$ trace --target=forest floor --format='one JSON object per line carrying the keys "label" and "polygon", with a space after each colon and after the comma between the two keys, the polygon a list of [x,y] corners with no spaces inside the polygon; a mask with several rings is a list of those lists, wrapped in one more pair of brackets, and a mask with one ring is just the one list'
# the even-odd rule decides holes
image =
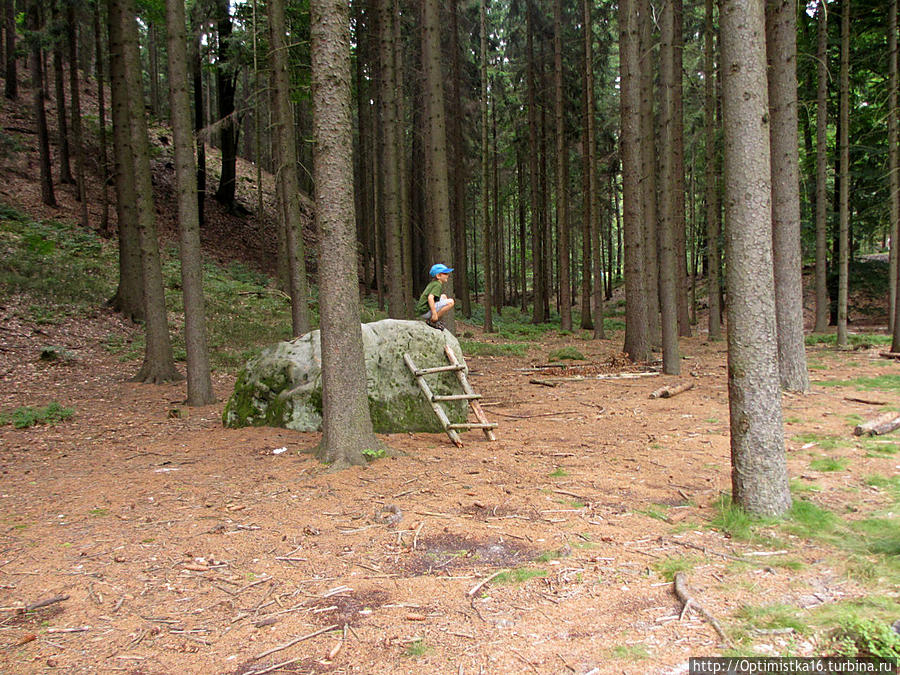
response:
{"label": "forest floor", "polygon": [[[719,655],[727,645],[698,612],[683,610],[670,581],[674,571],[684,570],[696,601],[721,623],[736,653],[820,655],[842,608],[897,611],[897,590],[884,575],[884,558],[816,535],[854,531],[855,525],[897,511],[900,441],[894,436],[863,440],[852,435],[853,424],[899,402],[896,388],[876,389],[898,377],[898,363],[881,358],[877,346],[848,353],[820,345],[808,348],[814,383],[810,395],[784,395],[788,461],[795,497],[836,518],[807,530],[799,519],[757,524],[749,536],[731,537],[722,521],[721,498],[730,488],[725,344],[700,336],[683,340],[684,375],[616,379],[595,377],[646,370],[626,365],[617,354],[622,335],[601,342],[548,332],[522,356],[473,356],[466,359],[489,418],[500,423],[495,443],[469,431],[460,450],[445,435],[392,434],[383,441],[404,454],[335,473],[310,456],[319,436],[271,428],[223,429],[220,415],[234,378],[217,376],[218,404],[184,408],[185,384],[157,386],[129,382],[140,362],[122,362],[101,346],[107,335],[137,330],[110,313],[41,327],[24,323],[7,307],[0,319],[0,410],[59,401],[77,412],[59,424],[0,430],[0,672],[235,673],[685,673],[689,656]],[[574,344],[586,358],[566,368],[546,367],[551,350]],[[652,390],[683,381],[696,385],[673,399],[649,399]],[[61,345],[74,356],[62,362],[40,359],[45,345]],[[66,599],[24,614],[8,609],[58,596]],[[477,327],[460,324],[457,329],[488,343]],[[508,573],[475,587],[502,569]]]}

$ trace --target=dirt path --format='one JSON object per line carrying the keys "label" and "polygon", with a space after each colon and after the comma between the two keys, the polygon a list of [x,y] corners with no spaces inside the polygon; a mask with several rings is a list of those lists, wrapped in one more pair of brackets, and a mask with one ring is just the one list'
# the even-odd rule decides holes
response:
{"label": "dirt path", "polygon": [[[596,374],[625,371],[614,358],[622,337],[600,342],[548,337],[525,357],[468,358],[473,385],[485,395],[487,416],[501,423],[498,442],[488,444],[477,431],[463,435],[467,447],[457,450],[444,435],[391,435],[384,440],[407,454],[335,474],[304,454],[318,437],[275,429],[226,430],[220,422],[222,404],[196,409],[183,408],[184,386],[146,386],[127,382],[139,363],[121,363],[103,349],[103,335],[128,330],[114,315],[100,315],[89,321],[39,328],[5,321],[0,332],[0,410],[57,401],[78,411],[66,423],[20,430],[0,426],[0,607],[65,595],[69,598],[26,615],[0,612],[0,671],[22,673],[403,673],[685,673],[687,657],[720,653],[720,637],[696,612],[679,620],[681,605],[661,573],[671,561],[684,563],[695,597],[730,630],[741,607],[771,603],[804,608],[867,594],[820,546],[789,536],[787,553],[771,557],[767,548],[733,541],[709,526],[719,495],[730,487],[724,343],[685,340],[685,376],[597,380]],[[808,466],[822,451],[791,439],[800,432],[850,435],[846,415],[875,413],[873,405],[846,400],[848,389],[816,386],[812,395],[784,398],[791,474],[819,486],[815,501],[832,508],[849,500],[860,513],[885,507],[887,496],[864,485],[863,475],[897,473],[897,457],[870,457],[854,446],[827,453],[849,459],[848,471],[814,472]],[[847,357],[812,349],[816,380],[899,372],[872,349]],[[580,370],[528,372],[565,340],[585,353],[584,379],[533,385],[529,380],[576,376]],[[760,634],[753,641],[759,653],[817,654],[815,637]],[[673,399],[650,400],[647,395],[659,386],[687,380],[697,386]],[[63,345],[73,356],[66,362],[44,362],[38,357],[44,345]],[[503,568],[513,570],[511,579],[495,578],[470,595],[475,586]],[[231,377],[215,382],[222,400],[230,394]]]}

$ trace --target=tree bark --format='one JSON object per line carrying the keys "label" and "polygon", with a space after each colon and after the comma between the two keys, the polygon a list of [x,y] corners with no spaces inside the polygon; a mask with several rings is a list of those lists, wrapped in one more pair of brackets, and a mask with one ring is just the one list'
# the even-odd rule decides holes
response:
{"label": "tree bark", "polygon": [[110,175],[107,142],[106,107],[104,81],[106,76],[104,72],[103,43],[100,17],[102,2],[95,2],[93,13],[93,21],[95,40],[96,77],[98,89],[98,114],[100,161],[100,176],[102,184],[101,195],[101,210],[100,231],[105,236],[109,236],[111,232],[109,220],[109,187]]}
{"label": "tree bark", "polygon": [[778,516],[790,507],[777,358],[771,213],[771,181],[766,74],[764,0],[724,0],[720,10],[723,107],[727,286],[729,294],[728,315],[728,377],[731,430],[732,500],[752,514]]}
{"label": "tree bark", "polygon": [[707,253],[708,304],[708,340],[721,340],[721,326],[722,310],[720,300],[720,255],[719,246],[720,224],[720,206],[716,167],[717,163],[717,132],[715,120],[717,101],[715,86],[716,73],[715,62],[715,35],[713,17],[713,0],[705,0],[704,64],[705,124],[705,185]]}
{"label": "tree bark", "polygon": [[623,183],[623,219],[625,250],[624,254],[626,309],[626,323],[624,351],[633,362],[647,361],[650,355],[645,287],[642,268],[643,259],[645,254],[642,230],[642,209],[640,179],[641,163],[640,132],[639,126],[640,104],[639,36],[636,0],[619,0],[620,58],[621,85],[620,90],[621,155]]}
{"label": "tree bark", "polygon": [[658,240],[660,219],[657,189],[657,166],[658,160],[656,139],[657,131],[654,115],[654,79],[653,18],[649,0],[639,0],[640,68],[641,187],[642,211],[643,216],[642,229],[644,241],[643,271],[646,296],[649,343],[656,347],[661,345]]}
{"label": "tree bark", "polygon": [[486,0],[480,0],[480,36],[481,112],[481,194],[483,231],[484,273],[485,284],[482,304],[484,311],[483,330],[487,333],[493,333],[492,314],[494,291],[493,284],[492,235],[491,216],[489,202],[490,167],[488,139],[488,105],[487,40]]}
{"label": "tree bark", "polygon": [[897,307],[898,245],[900,247],[900,146],[900,111],[898,111],[898,0],[891,0],[889,9],[888,32],[889,83],[888,90],[888,144],[889,166],[889,224],[888,231],[890,238],[889,275],[890,279],[889,286],[889,318],[892,326]]}
{"label": "tree bark", "polygon": [[183,379],[175,367],[167,320],[164,290],[155,221],[155,210],[150,168],[149,144],[140,76],[140,65],[136,19],[130,0],[109,0],[108,8],[111,30],[120,31],[120,43],[124,48],[124,69],[131,141],[137,215],[137,228],[142,275],[145,316],[145,355],[143,364],[133,380],[146,383],[159,383]]}
{"label": "tree bark", "polygon": [[59,176],[59,183],[64,184],[75,184],[71,169],[68,118],[66,107],[65,82],[62,53],[63,44],[66,38],[63,34],[63,29],[56,2],[51,2],[52,11],[51,36],[54,41],[52,58],[54,75],[55,100],[57,117]]}
{"label": "tree bark", "polygon": [[317,201],[316,220],[320,246],[319,271],[322,370],[323,386],[323,436],[316,454],[322,461],[339,467],[365,463],[364,449],[376,449],[380,445],[373,431],[366,391],[365,366],[360,322],[356,246],[353,205],[352,136],[350,101],[350,54],[348,4],[346,0],[310,0],[314,158],[313,167]]}
{"label": "tree bark", "polygon": [[816,243],[815,276],[816,303],[814,332],[822,333],[827,330],[830,308],[828,293],[827,266],[827,208],[828,204],[827,177],[827,101],[828,90],[827,13],[825,0],[819,0],[817,15],[817,104],[816,127],[817,133],[816,156]]}
{"label": "tree bark", "polygon": [[676,90],[681,88],[681,72],[676,73],[675,45],[675,2],[668,0],[663,7],[660,20],[661,43],[660,48],[660,108],[659,115],[660,137],[660,207],[659,230],[659,291],[663,360],[663,373],[680,375],[679,332],[679,310],[680,278],[677,261],[678,256],[676,230],[678,223],[676,212],[678,201],[676,197],[679,187],[675,174],[678,170],[675,146],[676,108]]}
{"label": "tree bark", "polygon": [[227,0],[217,0],[215,5],[217,16],[218,45],[216,71],[217,106],[219,121],[228,120],[221,129],[221,145],[222,167],[220,181],[215,197],[221,203],[232,209],[235,205],[237,136],[239,127],[235,114],[235,102],[237,75],[237,66],[232,61],[228,49],[231,38],[233,25]]}
{"label": "tree bark", "polygon": [[[426,200],[431,217],[432,238],[430,236],[432,261],[446,263],[452,260],[452,242],[449,207],[448,158],[442,69],[441,65],[439,1],[435,0],[423,0],[422,55],[425,84],[426,107],[428,118],[426,122],[428,143],[427,147]],[[450,312],[444,322],[451,331],[455,329],[454,314]],[[454,288],[452,278],[445,288],[446,294],[452,298]]]}
{"label": "tree bark", "polygon": [[688,277],[686,247],[685,170],[684,153],[683,72],[683,0],[671,0],[673,4],[673,44],[674,48],[673,81],[673,109],[672,146],[675,190],[674,194],[673,225],[676,241],[678,329],[679,335],[685,337],[691,337],[691,320],[688,299]]}
{"label": "tree bark", "polygon": [[554,104],[556,155],[556,213],[559,256],[559,277],[561,330],[571,331],[572,327],[571,307],[572,303],[569,258],[569,241],[568,200],[566,179],[567,171],[567,145],[565,137],[565,125],[563,92],[562,43],[562,0],[554,0]]}
{"label": "tree bark", "polygon": [[30,40],[29,59],[32,84],[33,104],[33,110],[37,127],[40,164],[40,177],[42,201],[45,205],[56,207],[56,203],[51,170],[51,161],[49,143],[49,134],[44,104],[45,92],[41,48],[38,33],[41,29],[39,7],[38,0],[28,0],[27,5],[27,13],[26,17],[28,28],[32,33]]}
{"label": "tree bark", "polygon": [[183,0],[166,0],[167,51],[170,99],[169,103],[172,125],[180,242],[182,291],[184,304],[185,330],[185,343],[187,359],[187,406],[209,405],[216,400],[211,379],[207,341],[205,306],[202,283],[202,261],[199,231],[199,217],[196,196],[196,168],[193,148],[192,127],[187,67],[187,38],[185,24],[185,10]]}
{"label": "tree bark", "polygon": [[400,218],[399,133],[400,122],[397,118],[397,83],[395,77],[393,45],[393,27],[394,21],[393,0],[378,0],[378,28],[380,55],[380,86],[381,148],[380,170],[382,174],[382,209],[385,238],[387,267],[388,311],[390,318],[408,319],[406,298],[404,291],[403,243]]}
{"label": "tree bark", "polygon": [[302,235],[299,202],[299,183],[297,175],[296,144],[290,101],[290,84],[287,68],[287,50],[283,0],[269,0],[270,59],[272,72],[276,143],[278,162],[276,174],[280,195],[285,248],[288,266],[288,280],[292,305],[292,332],[296,337],[310,331],[310,323],[304,245]]}
{"label": "tree bark", "polygon": [[449,8],[450,15],[451,83],[451,111],[449,117],[452,158],[452,221],[454,240],[454,259],[458,269],[455,286],[457,299],[461,313],[466,317],[471,317],[471,302],[467,268],[468,254],[467,250],[465,200],[466,190],[466,170],[465,143],[462,131],[463,111],[461,93],[461,80],[460,53],[462,48],[459,41],[458,15],[459,11],[458,0],[453,0]]}
{"label": "tree bark", "polygon": [[850,40],[850,0],[841,0],[840,5],[841,10],[840,103],[839,114],[840,118],[839,149],[839,205],[838,280],[837,325],[837,346],[842,348],[848,345],[848,315],[849,257],[849,135],[850,131],[849,118],[849,62]]}
{"label": "tree bark", "polygon": [[143,321],[145,317],[143,293],[143,276],[138,238],[134,167],[128,97],[128,87],[124,63],[124,46],[121,28],[116,18],[115,26],[108,10],[107,12],[108,42],[113,143],[113,160],[118,230],[119,264],[119,281],[116,293],[110,302],[113,308],[122,313],[126,318]]}
{"label": "tree bark", "polygon": [[540,189],[539,180],[538,119],[534,54],[534,9],[532,0],[526,0],[525,6],[526,18],[526,71],[527,93],[529,165],[529,198],[531,217],[533,306],[532,323],[537,324],[546,322],[546,315],[544,311],[546,290],[544,283],[542,253],[542,235],[539,198]]}
{"label": "tree bark", "polygon": [[203,90],[202,65],[201,58],[201,45],[203,38],[203,21],[201,14],[203,3],[198,3],[194,6],[191,18],[193,31],[190,55],[193,90],[194,114],[194,128],[196,139],[198,220],[202,228],[205,217],[205,206],[207,175],[206,177],[206,145],[200,133],[206,124]]}
{"label": "tree bark", "polygon": [[75,157],[76,196],[80,206],[80,216],[82,227],[89,228],[88,204],[85,183],[84,148],[81,121],[80,84],[79,84],[77,47],[78,43],[78,25],[76,21],[74,4],[69,3],[66,8],[66,22],[68,29],[68,59],[69,63],[71,112],[72,124],[72,135]]}
{"label": "tree bark", "polygon": [[807,393],[810,385],[806,361],[804,336],[799,165],[798,144],[796,52],[796,6],[787,0],[766,0],[766,39],[767,45],[772,189],[773,254],[778,355],[781,385],[784,390]]}
{"label": "tree bark", "polygon": [[5,42],[5,77],[4,94],[6,98],[13,100],[18,99],[18,78],[16,52],[15,6],[15,0],[6,0],[4,5],[5,11],[4,20]]}
{"label": "tree bark", "polygon": [[[597,179],[596,128],[596,109],[594,93],[593,54],[593,24],[591,8],[592,0],[582,0],[583,14],[585,62],[585,102],[586,156],[585,171],[587,171],[585,209],[585,218],[587,222],[582,235],[590,241],[589,245],[586,249],[586,255],[590,255],[591,260],[585,268],[585,275],[593,274],[588,286],[592,306],[593,339],[604,339],[603,272],[602,247],[600,232],[600,220]],[[590,301],[586,296],[583,302]]]}

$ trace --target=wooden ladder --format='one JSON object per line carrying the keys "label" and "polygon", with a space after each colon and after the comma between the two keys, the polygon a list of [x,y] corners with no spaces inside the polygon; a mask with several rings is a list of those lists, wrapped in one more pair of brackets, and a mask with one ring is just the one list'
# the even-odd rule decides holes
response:
{"label": "wooden ladder", "polygon": [[[499,427],[497,423],[489,423],[478,400],[482,396],[474,391],[466,376],[467,367],[459,362],[451,347],[445,345],[444,351],[450,365],[422,369],[418,368],[409,355],[404,352],[404,360],[407,366],[414,376],[420,388],[432,407],[446,433],[457,447],[464,447],[456,430],[481,429],[489,441],[495,441],[496,437],[492,429]],[[439,395],[434,394],[425,379],[425,375],[443,372],[455,372],[464,392],[463,394]],[[477,423],[468,423],[452,424],[440,403],[444,401],[457,401],[466,400],[472,409],[476,419]]]}

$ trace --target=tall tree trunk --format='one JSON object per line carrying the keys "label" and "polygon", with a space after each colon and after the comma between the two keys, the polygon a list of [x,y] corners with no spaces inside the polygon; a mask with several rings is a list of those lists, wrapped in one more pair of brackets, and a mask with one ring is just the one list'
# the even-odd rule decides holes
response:
{"label": "tall tree trunk", "polygon": [[483,298],[484,317],[483,326],[484,332],[489,333],[493,332],[492,313],[494,291],[493,286],[493,273],[491,219],[489,204],[489,187],[490,183],[488,133],[488,103],[487,44],[486,0],[480,0],[480,63],[481,85],[481,196],[483,229],[484,273],[485,284]]}
{"label": "tall tree trunk", "polygon": [[590,298],[584,296],[583,303],[591,302],[593,335],[594,339],[605,339],[604,324],[602,246],[600,234],[600,220],[596,166],[597,162],[596,141],[596,109],[594,96],[593,49],[593,25],[591,8],[592,0],[583,0],[582,4],[583,14],[585,62],[584,78],[585,96],[586,161],[584,169],[587,175],[586,182],[585,215],[586,223],[582,235],[590,242],[585,249],[585,257],[592,259],[585,265],[584,272],[585,276],[593,275],[586,284]]}
{"label": "tall tree trunk", "polygon": [[[426,151],[428,166],[426,173],[426,198],[432,219],[431,254],[435,262],[447,262],[452,257],[452,241],[450,225],[448,163],[443,80],[441,65],[439,1],[435,0],[423,0],[422,55],[425,78],[428,144]],[[455,327],[454,316],[451,311],[444,322],[452,332]],[[445,287],[448,297],[453,295],[453,277]]]}
{"label": "tall tree trunk", "polygon": [[72,133],[75,156],[76,188],[76,195],[80,205],[80,213],[81,223],[84,228],[88,228],[89,224],[88,206],[85,181],[84,150],[81,122],[80,84],[79,84],[77,47],[78,43],[78,25],[76,21],[74,4],[69,3],[66,8],[66,22],[68,29],[68,52],[71,98]]}
{"label": "tall tree trunk", "polygon": [[791,504],[786,463],[778,369],[773,282],[769,130],[766,76],[764,0],[723,0],[720,13],[723,104],[727,288],[729,293],[728,314],[728,380],[731,429],[732,499],[751,514],[777,516],[785,513]]}
{"label": "tall tree trunk", "polygon": [[196,142],[198,219],[202,228],[205,217],[205,206],[207,175],[206,177],[206,145],[200,132],[206,125],[205,108],[203,90],[201,47],[204,31],[204,22],[201,14],[203,3],[196,3],[192,13],[192,27],[193,31],[190,55],[194,110],[194,127]]}
{"label": "tall tree trunk", "polygon": [[49,206],[56,206],[56,202],[51,171],[51,161],[49,143],[49,134],[44,103],[45,94],[42,58],[39,31],[41,30],[38,0],[28,0],[26,21],[28,28],[31,32],[29,51],[29,59],[33,98],[33,111],[37,125],[40,166],[40,175],[42,202]]}
{"label": "tall tree trunk", "polygon": [[649,0],[639,0],[640,62],[640,105],[641,174],[642,228],[644,243],[643,271],[646,297],[649,338],[651,346],[661,346],[661,326],[660,321],[658,241],[660,217],[658,210],[657,171],[658,159],[656,137],[657,131],[654,116],[654,66],[653,31],[654,21]]}
{"label": "tall tree trunk", "polygon": [[228,120],[221,128],[221,147],[222,167],[220,181],[215,197],[221,203],[232,209],[235,204],[237,135],[239,126],[235,116],[235,104],[237,68],[232,62],[228,49],[231,38],[233,25],[228,0],[216,0],[218,43],[216,75],[217,108],[219,121]]}
{"label": "tall tree trunk", "polygon": [[642,268],[644,249],[642,229],[642,207],[640,182],[641,158],[639,118],[640,110],[639,30],[636,0],[619,0],[620,58],[621,85],[620,90],[621,155],[623,182],[623,207],[625,258],[626,325],[624,351],[634,363],[646,361],[650,355],[645,287]]}
{"label": "tall tree trunk", "polygon": [[796,52],[796,6],[787,0],[766,0],[766,34],[768,65],[768,87],[770,110],[770,137],[772,184],[773,257],[775,279],[777,337],[781,387],[789,391],[804,392],[809,391],[809,378],[806,363],[804,335],[798,142]]}
{"label": "tall tree trunk", "polygon": [[680,279],[677,260],[678,255],[676,229],[678,225],[676,196],[678,189],[675,142],[676,89],[680,90],[681,84],[680,70],[676,74],[675,4],[672,0],[668,0],[663,7],[660,20],[661,43],[660,48],[660,108],[659,115],[660,137],[660,151],[659,289],[663,359],[663,373],[680,375],[680,357],[678,344]]}
{"label": "tall tree trunk", "polygon": [[147,27],[147,47],[149,67],[148,73],[150,88],[150,107],[152,116],[156,119],[160,119],[160,113],[161,109],[160,100],[159,82],[160,78],[159,71],[158,39],[158,31],[152,20]]}
{"label": "tall tree trunk", "polygon": [[817,12],[817,104],[816,127],[817,132],[816,157],[816,243],[815,276],[816,303],[814,332],[823,334],[827,329],[830,311],[827,275],[827,207],[828,203],[827,178],[827,104],[828,85],[827,18],[826,0],[819,0]]}
{"label": "tall tree trunk", "polygon": [[5,33],[5,77],[4,94],[6,98],[13,100],[18,99],[18,79],[16,51],[15,6],[15,0],[7,0],[4,4],[4,25],[3,29]]}
{"label": "tall tree trunk", "polygon": [[567,145],[565,137],[565,124],[563,94],[562,41],[562,0],[554,0],[554,110],[556,135],[556,188],[557,224],[559,255],[559,276],[561,329],[571,331],[572,327],[571,304],[572,306],[569,260],[569,241],[568,202],[566,178],[567,154]]}
{"label": "tall tree trunk", "polygon": [[71,169],[70,147],[69,140],[68,115],[66,108],[65,82],[63,65],[62,50],[65,38],[56,2],[52,2],[52,33],[54,40],[52,59],[53,64],[57,119],[58,142],[59,180],[61,184],[75,184]]}
{"label": "tall tree trunk", "polygon": [[100,231],[106,236],[111,234],[109,219],[109,185],[110,177],[107,142],[106,106],[104,81],[106,77],[104,73],[103,43],[100,17],[102,2],[95,2],[93,13],[93,21],[95,40],[96,77],[98,89],[98,114],[100,161],[100,176],[102,184],[101,197],[101,210]]}
{"label": "tall tree trunk", "polygon": [[166,0],[167,48],[169,91],[170,95],[169,106],[172,123],[176,187],[181,254],[181,273],[185,323],[185,343],[187,359],[187,406],[207,405],[216,401],[211,379],[207,341],[205,307],[202,283],[202,263],[196,191],[196,169],[194,156],[187,65],[187,43],[184,3],[180,0]]}
{"label": "tall tree trunk", "polygon": [[[413,286],[413,236],[409,200],[409,188],[410,178],[408,170],[406,134],[405,129],[406,112],[405,79],[405,46],[402,34],[402,16],[400,0],[393,0],[393,38],[391,42],[393,51],[395,81],[397,85],[397,92],[395,98],[395,118],[397,122],[396,132],[397,144],[397,166],[399,189],[399,218],[401,237],[402,269],[401,283],[403,296],[405,303],[405,315],[413,316],[415,302]],[[465,276],[464,268],[460,275]]]}
{"label": "tall tree trunk", "polygon": [[678,314],[678,331],[680,336],[688,337],[692,335],[688,297],[688,278],[686,244],[685,172],[684,151],[683,74],[683,0],[672,0],[674,12],[673,44],[674,54],[672,151],[674,156],[674,179],[676,187],[674,194],[674,229],[676,238],[677,254],[676,258],[678,286],[677,298]]}
{"label": "tall tree trunk", "polygon": [[378,0],[378,29],[380,53],[380,86],[381,148],[380,170],[382,174],[382,209],[386,248],[388,301],[388,312],[390,317],[400,319],[408,318],[406,296],[404,292],[403,244],[400,217],[399,132],[400,123],[397,117],[397,107],[395,98],[398,89],[395,77],[393,45],[393,27],[394,21],[393,0]]}
{"label": "tall tree trunk", "polygon": [[111,36],[113,31],[119,31],[118,41],[124,48],[124,69],[129,119],[137,214],[137,229],[142,273],[145,316],[145,360],[133,380],[146,383],[158,383],[182,379],[175,367],[167,320],[164,290],[155,221],[155,212],[150,167],[149,144],[140,76],[140,65],[136,19],[130,0],[109,0],[108,7]]}
{"label": "tall tree trunk", "polygon": [[891,0],[889,10],[888,33],[889,81],[888,104],[888,132],[890,220],[888,230],[891,241],[889,263],[890,287],[889,322],[893,319],[897,310],[897,289],[898,247],[900,247],[900,172],[900,123],[898,105],[898,42],[897,38],[898,24],[898,0]]}
{"label": "tall tree trunk", "polygon": [[128,85],[124,62],[124,46],[121,28],[117,17],[115,26],[108,10],[107,19],[113,149],[113,161],[118,231],[119,265],[119,281],[116,293],[110,302],[111,306],[129,319],[144,321],[145,315],[143,292],[143,280],[138,233],[134,167],[128,94]]}
{"label": "tall tree trunk", "polygon": [[529,196],[531,217],[532,251],[533,316],[531,321],[535,324],[543,323],[547,318],[544,311],[546,291],[544,284],[542,253],[542,238],[539,197],[540,188],[539,183],[538,118],[533,38],[535,33],[534,20],[534,9],[532,0],[526,0],[526,70],[527,92],[529,164]]}
{"label": "tall tree trunk", "polygon": [[716,165],[717,164],[716,131],[715,119],[717,104],[715,85],[716,72],[715,63],[715,38],[713,8],[713,0],[705,0],[704,65],[704,83],[705,105],[704,113],[705,127],[705,185],[708,289],[708,336],[711,341],[721,339],[720,267],[719,239],[720,223],[720,207]]}
{"label": "tall tree trunk", "polygon": [[364,450],[378,448],[380,444],[374,433],[367,398],[364,357],[360,322],[356,244],[353,207],[352,132],[350,101],[350,53],[348,3],[344,0],[310,0],[314,159],[313,168],[317,202],[316,220],[320,246],[319,269],[322,374],[323,436],[316,453],[322,461],[338,466],[365,464]]}
{"label": "tall tree trunk", "polygon": [[369,292],[372,275],[372,261],[371,238],[372,223],[371,208],[371,167],[372,163],[370,125],[369,121],[371,90],[370,79],[365,76],[366,70],[371,67],[370,33],[372,29],[370,2],[355,2],[352,7],[357,28],[356,33],[358,45],[355,74],[357,97],[357,146],[355,183],[358,187],[355,191],[357,200],[356,205],[357,235],[363,273],[364,294]]}
{"label": "tall tree trunk", "polygon": [[[283,0],[269,0],[270,61],[272,72],[276,143],[278,162],[276,177],[279,187],[285,247],[288,269],[288,281],[292,305],[292,330],[295,337],[310,331],[310,323],[304,246],[302,237],[299,201],[299,183],[297,175],[296,145],[290,101],[290,82],[287,69],[287,49]],[[354,297],[359,296],[356,290]]]}
{"label": "tall tree trunk", "polygon": [[463,109],[460,89],[461,79],[460,58],[461,46],[459,40],[458,17],[459,9],[458,0],[452,0],[449,10],[450,16],[451,84],[449,124],[450,147],[453,154],[452,161],[452,201],[451,205],[454,247],[453,257],[458,268],[455,287],[460,310],[464,317],[471,317],[471,303],[466,261],[468,257],[467,251],[465,201],[466,165],[465,148],[462,130]]}
{"label": "tall tree trunk", "polygon": [[839,193],[838,294],[837,315],[837,345],[842,348],[848,345],[848,315],[849,257],[849,186],[850,182],[849,165],[849,61],[850,39],[850,0],[840,0],[841,14],[840,95],[839,174],[840,178]]}

